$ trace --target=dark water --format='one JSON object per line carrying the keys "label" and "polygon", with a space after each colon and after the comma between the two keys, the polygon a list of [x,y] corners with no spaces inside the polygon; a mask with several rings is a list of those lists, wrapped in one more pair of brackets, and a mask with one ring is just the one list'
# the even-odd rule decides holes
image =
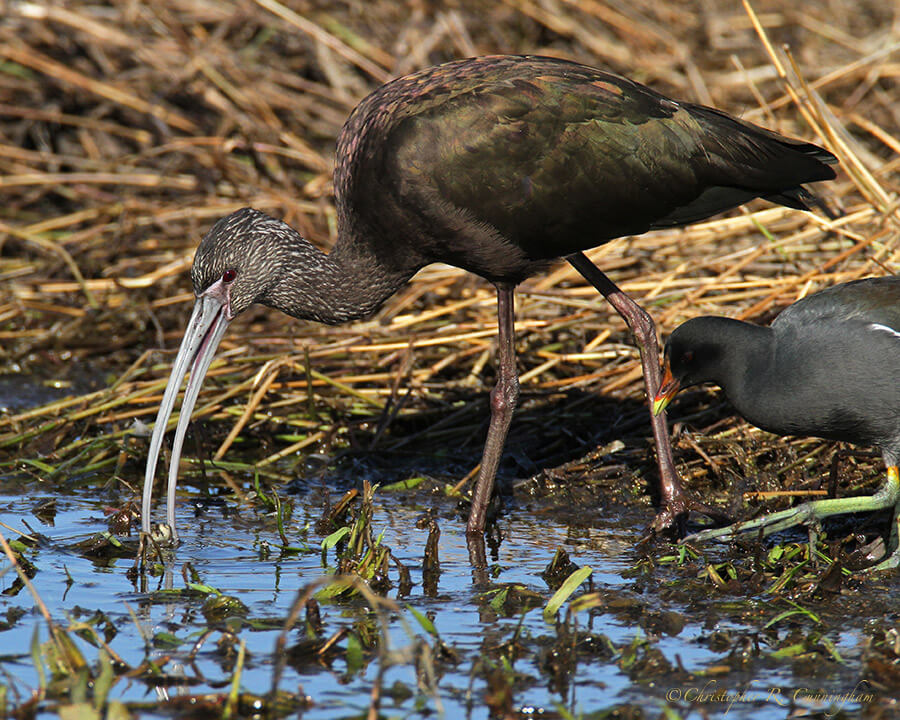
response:
{"label": "dark water", "polygon": [[[865,660],[875,623],[898,624],[897,580],[867,583],[862,592],[817,602],[796,598],[819,614],[818,624],[802,615],[764,626],[791,606],[770,595],[734,596],[696,578],[704,565],[694,561],[687,567],[637,565],[648,555],[663,556],[671,550],[664,543],[637,549],[649,511],[638,508],[616,513],[586,508],[565,520],[550,514],[507,516],[500,523],[505,538],[489,563],[490,586],[474,586],[461,522],[446,501],[440,507],[440,575],[436,590],[426,593],[420,570],[428,531],[415,527],[428,500],[376,493],[372,528],[411,571],[414,585],[407,596],[397,598],[397,586],[386,594],[397,601],[400,611],[387,614],[391,649],[410,651],[383,675],[383,717],[430,717],[441,708],[448,718],[486,718],[491,666],[511,680],[508,706],[517,717],[577,717],[623,704],[654,718],[666,707],[681,711],[681,717],[781,718],[800,708],[832,715],[838,708],[855,716],[868,704],[858,698],[818,700],[821,695],[876,693],[866,679]],[[228,518],[217,506],[196,517],[189,502],[179,501],[181,543],[163,575],[134,583],[126,577],[133,559],[93,560],[76,549],[76,544],[107,527],[102,505],[86,490],[63,496],[30,483],[24,496],[9,484],[0,500],[2,522],[24,531],[23,518],[44,540],[25,555],[38,567],[34,586],[59,624],[103,611],[118,631],[108,644],[130,667],[171,654],[164,668],[168,680],[157,685],[119,677],[109,698],[149,704],[188,694],[228,691],[235,656],[217,646],[222,631],[214,630],[190,663],[187,656],[208,624],[200,611],[203,598],[160,599],[157,589],[185,587],[185,562],[201,581],[247,605],[246,621],[273,621],[270,629],[231,621],[248,654],[240,683],[243,690],[262,694],[271,688],[277,632],[299,590],[324,574],[320,552],[280,558],[274,522],[248,508]],[[287,664],[279,688],[308,695],[314,703],[300,715],[311,720],[364,716],[380,662],[372,655],[349,673],[345,640],[340,642],[329,664],[312,659]],[[553,593],[540,575],[558,548],[564,548],[575,563],[593,568],[593,585],[602,600],[597,608],[575,614],[575,637],[594,637],[592,646],[579,645],[565,672],[548,670],[564,645],[565,629],[544,620],[541,608]],[[48,631],[25,589],[14,596],[4,595],[0,609],[21,608],[27,612],[0,635],[4,684],[21,692],[39,683],[28,649],[36,626],[45,641]],[[412,651],[416,645],[437,646],[407,607],[429,616],[455,659],[436,662],[436,688],[419,688]],[[324,488],[299,495],[287,535],[318,549],[321,538],[314,529]],[[372,620],[365,603],[359,600],[320,603],[324,637]],[[497,613],[482,594],[515,582],[539,596],[540,607]],[[806,638],[822,634],[840,655],[840,661],[820,650],[781,658],[793,637]],[[154,647],[144,642],[164,631],[181,640],[175,647]],[[53,523],[32,514],[43,501],[56,499]],[[141,716],[170,716],[172,711],[150,705]],[[298,644],[304,633],[295,628],[287,644]],[[14,574],[4,575],[1,589],[9,591]],[[97,652],[85,643],[82,649],[90,662]]]}

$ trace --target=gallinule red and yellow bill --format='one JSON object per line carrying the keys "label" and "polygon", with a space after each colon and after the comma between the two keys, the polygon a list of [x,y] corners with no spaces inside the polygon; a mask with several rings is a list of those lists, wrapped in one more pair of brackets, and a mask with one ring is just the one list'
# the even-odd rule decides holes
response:
{"label": "gallinule red and yellow bill", "polygon": [[779,435],[804,435],[879,447],[887,467],[887,481],[874,496],[818,500],[723,528],[705,530],[690,536],[684,541],[727,540],[739,534],[756,533],[768,535],[804,522],[840,514],[894,508],[889,555],[871,570],[894,568],[900,563],[898,535],[900,528],[900,359],[900,276],[858,280],[826,289],[794,303],[778,315],[769,328],[723,317],[696,317],[676,328],[666,342],[664,381],[654,401],[654,412],[662,411],[680,388],[705,382],[718,383],[739,414],[758,427]]}
{"label": "gallinule red and yellow bill", "polygon": [[[174,529],[174,498],[182,441],[201,382],[229,322],[255,302],[264,304],[296,317],[335,325],[371,315],[422,267],[435,262],[449,263],[484,277],[497,287],[499,322],[498,373],[491,399],[491,418],[467,527],[470,536],[481,535],[497,468],[519,392],[514,343],[514,287],[563,256],[610,301],[632,330],[640,349],[649,398],[659,387],[659,362],[653,321],[581,252],[615,238],[698,221],[757,197],[802,210],[816,200],[800,184],[834,178],[834,156],[814,144],[786,138],[708,107],[674,101],[625,78],[569,62],[541,57],[493,56],[452,62],[394,80],[365,98],[351,114],[338,139],[334,183],[338,239],[331,254],[322,253],[284,223],[251,209],[243,209],[217,222],[200,243],[191,275],[197,300],[162,401],[150,445],[142,503],[143,531],[149,531],[151,495],[161,442],[184,374],[191,372],[175,434],[168,483],[168,523]],[[664,528],[695,505],[684,496],[674,469],[664,418],[651,415],[659,458],[662,508],[655,525]]]}

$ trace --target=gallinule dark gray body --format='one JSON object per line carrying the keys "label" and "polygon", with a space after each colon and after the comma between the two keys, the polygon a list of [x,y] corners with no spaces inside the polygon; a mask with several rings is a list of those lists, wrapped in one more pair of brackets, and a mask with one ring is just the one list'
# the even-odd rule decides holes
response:
{"label": "gallinule dark gray body", "polygon": [[[660,383],[654,322],[587,259],[582,251],[623,235],[698,221],[757,197],[803,210],[815,199],[800,184],[834,178],[834,156],[813,144],[786,138],[709,108],[671,100],[623,77],[552,58],[497,56],[456,61],[394,80],[364,99],[352,113],[338,138],[334,182],[339,237],[331,254],[321,253],[286,224],[248,208],[218,221],[199,245],[191,273],[197,301],[160,408],[149,453],[142,506],[144,531],[149,531],[151,490],[161,441],[184,373],[192,369],[173,446],[168,489],[168,523],[174,527],[174,492],[182,439],[202,378],[229,321],[256,301],[300,318],[335,324],[369,316],[423,266],[437,261],[452,264],[487,278],[498,288],[499,356],[496,386],[491,395],[491,419],[468,524],[469,536],[481,535],[497,467],[519,391],[514,350],[513,292],[516,285],[563,256],[622,313],[637,339],[650,398]],[[664,418],[652,417],[660,467],[662,508],[656,526],[666,527],[692,505],[683,494],[674,469]]]}
{"label": "gallinule dark gray body", "polygon": [[781,435],[804,435],[879,447],[887,467],[887,480],[877,494],[870,496],[818,500],[723,528],[706,530],[688,537],[684,541],[725,540],[742,533],[761,533],[765,536],[808,520],[848,513],[893,508],[892,553],[873,569],[896,568],[900,559],[897,530],[900,519],[900,321],[900,276],[859,280],[827,289],[798,301],[781,312],[769,328],[723,317],[697,317],[676,328],[666,342],[664,380],[654,402],[654,411],[663,410],[679,388],[705,382],[717,383],[740,414],[757,427]]}

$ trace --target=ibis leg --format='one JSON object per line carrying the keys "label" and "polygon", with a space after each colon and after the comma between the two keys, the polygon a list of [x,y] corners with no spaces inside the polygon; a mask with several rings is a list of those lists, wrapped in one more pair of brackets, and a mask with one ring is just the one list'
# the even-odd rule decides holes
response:
{"label": "ibis leg", "polygon": [[768,514],[751,520],[735,523],[726,527],[706,530],[688,536],[681,542],[690,543],[712,539],[725,542],[739,535],[752,534],[766,536],[812,520],[820,520],[835,515],[859,512],[866,512],[893,508],[893,520],[889,546],[893,549],[886,559],[865,571],[875,571],[898,567],[900,563],[900,545],[898,541],[898,524],[900,520],[900,473],[897,466],[888,466],[888,479],[875,495],[868,496],[824,499],[808,502],[786,510]]}
{"label": "ibis leg", "polygon": [[[619,288],[581,252],[566,257],[579,273],[599,291],[622,317],[633,334],[640,353],[646,389],[648,398],[654,398],[661,382],[661,374],[655,324],[649,314]],[[681,522],[688,511],[694,509],[713,517],[722,517],[723,513],[705,504],[689,498],[684,493],[676,471],[664,412],[656,416],[648,406],[656,446],[660,477],[660,502],[662,506],[651,527],[657,531],[671,527]]]}
{"label": "ibis leg", "polygon": [[499,333],[498,338],[498,378],[490,396],[491,408],[491,418],[481,464],[477,479],[467,526],[467,536],[480,535],[484,530],[487,511],[497,470],[511,421],[519,397],[519,385],[516,367],[514,340],[514,285],[497,283]]}

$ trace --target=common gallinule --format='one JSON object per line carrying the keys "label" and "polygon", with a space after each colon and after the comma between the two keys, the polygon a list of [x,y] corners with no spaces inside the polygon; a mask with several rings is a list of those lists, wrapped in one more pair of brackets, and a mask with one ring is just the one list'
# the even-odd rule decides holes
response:
{"label": "common gallinule", "polygon": [[721,528],[705,530],[685,538],[685,542],[712,539],[723,541],[740,534],[757,533],[768,535],[807,521],[847,513],[894,508],[890,545],[893,552],[872,571],[899,566],[898,525],[900,521],[900,312],[900,275],[855,281],[825,289],[795,303],[782,311],[768,328],[728,318],[708,316],[694,318],[677,327],[666,341],[664,381],[654,400],[654,412],[661,412],[680,388],[706,382],[718,383],[740,415],[756,426],[779,435],[804,435],[879,447],[887,467],[887,480],[875,495],[810,501],[793,508]]}
{"label": "common gallinule", "polygon": [[[196,303],[165,391],[150,444],[142,503],[143,531],[149,531],[151,494],[161,441],[183,376],[191,370],[173,444],[168,487],[168,521],[174,532],[174,497],[182,440],[204,375],[229,322],[253,303],[263,303],[296,317],[335,325],[370,315],[422,267],[434,262],[450,263],[484,277],[498,288],[499,354],[496,386],[491,394],[491,419],[468,522],[469,536],[481,534],[499,460],[518,395],[514,342],[514,286],[563,256],[610,301],[632,330],[640,350],[649,398],[659,387],[659,365],[654,322],[581,252],[614,238],[697,221],[757,197],[803,210],[816,200],[800,184],[834,178],[834,156],[815,145],[781,136],[708,107],[676,102],[623,77],[562,60],[538,57],[494,56],[452,62],[396,79],[373,92],[354,109],[338,138],[334,179],[338,239],[331,254],[320,252],[287,225],[252,209],[242,209],[216,223],[199,245],[191,271]],[[651,415],[660,464],[662,509],[655,524],[664,528],[693,505],[683,494],[674,469],[664,418]]]}

